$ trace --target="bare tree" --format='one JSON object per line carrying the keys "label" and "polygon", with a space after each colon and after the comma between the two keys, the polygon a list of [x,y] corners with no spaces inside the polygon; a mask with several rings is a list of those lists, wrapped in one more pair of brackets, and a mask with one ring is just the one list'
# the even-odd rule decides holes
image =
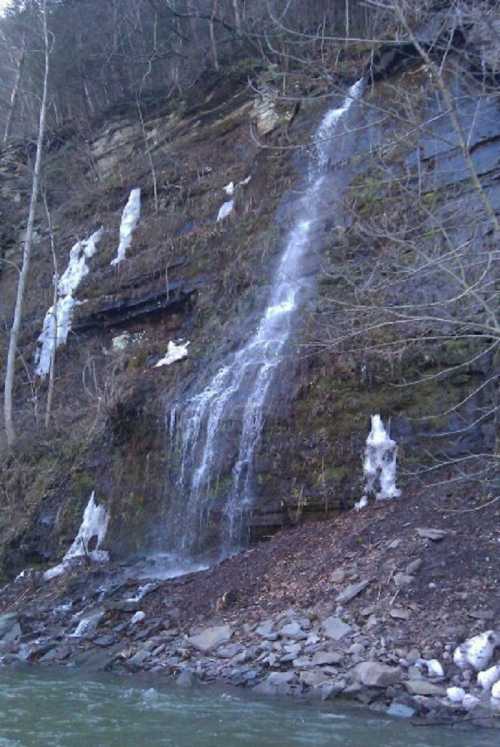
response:
{"label": "bare tree", "polygon": [[10,136],[12,124],[18,98],[23,71],[26,53],[26,35],[23,33],[21,48],[16,56],[15,54],[11,55],[15,58],[16,73],[10,96],[9,104],[3,139],[5,144]]}
{"label": "bare tree", "polygon": [[14,444],[16,436],[13,419],[13,394],[18,340],[21,326],[23,302],[27,284],[32,248],[34,227],[39,194],[45,132],[48,94],[50,51],[51,44],[49,35],[47,15],[47,0],[41,0],[39,11],[41,16],[44,50],[44,73],[42,97],[40,107],[38,135],[28,219],[23,251],[23,260],[18,282],[13,322],[10,332],[4,391],[4,413],[7,442],[10,448]]}

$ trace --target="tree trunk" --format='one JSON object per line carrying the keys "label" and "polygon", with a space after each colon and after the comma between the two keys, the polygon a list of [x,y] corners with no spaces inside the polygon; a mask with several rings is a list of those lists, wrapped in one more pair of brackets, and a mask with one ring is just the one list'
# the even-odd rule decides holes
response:
{"label": "tree trunk", "polygon": [[36,210],[38,198],[42,163],[43,143],[45,134],[50,52],[47,22],[47,0],[43,0],[41,7],[43,29],[45,60],[43,90],[40,111],[36,154],[26,235],[23,251],[23,260],[18,282],[13,323],[10,332],[4,391],[4,405],[5,427],[8,445],[13,446],[16,436],[13,421],[13,395],[16,355],[22,316],[22,310],[29,269],[31,254]]}
{"label": "tree trunk", "polygon": [[212,13],[209,25],[210,38],[211,42],[213,59],[215,70],[219,71],[220,67],[218,57],[214,20],[217,14],[218,0],[213,0]]}
{"label": "tree trunk", "polygon": [[24,64],[26,49],[26,37],[23,36],[22,46],[17,63],[16,74],[14,84],[11,92],[7,117],[3,139],[4,145],[10,136],[14,114],[17,102]]}
{"label": "tree trunk", "polygon": [[239,38],[242,34],[242,24],[240,11],[239,6],[239,0],[232,0],[234,15],[235,24]]}

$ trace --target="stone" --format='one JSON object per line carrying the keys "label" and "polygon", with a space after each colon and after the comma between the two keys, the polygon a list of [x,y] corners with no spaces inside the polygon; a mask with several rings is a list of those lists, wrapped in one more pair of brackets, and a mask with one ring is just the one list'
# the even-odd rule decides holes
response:
{"label": "stone", "polygon": [[244,650],[241,644],[234,643],[229,645],[220,647],[217,651],[217,656],[220,658],[228,659],[238,655]]}
{"label": "stone", "polygon": [[334,699],[343,692],[346,686],[345,680],[337,680],[332,683],[325,683],[320,686],[321,699],[325,701]]}
{"label": "stone", "polygon": [[417,532],[418,536],[424,539],[428,539],[434,541],[440,541],[449,533],[445,530],[432,528],[417,528]]}
{"label": "stone", "polygon": [[479,706],[481,701],[478,697],[471,694],[466,694],[462,700],[462,704],[463,708],[467,711],[471,711]]}
{"label": "stone", "polygon": [[285,644],[283,648],[287,654],[291,654],[295,657],[299,654],[302,649],[302,645],[299,643],[295,643],[291,644]]}
{"label": "stone", "polygon": [[415,664],[415,662],[421,658],[421,654],[419,650],[415,648],[412,648],[408,653],[406,657],[409,663],[411,664]]}
{"label": "stone", "polygon": [[142,667],[150,655],[150,652],[146,649],[141,649],[127,661],[127,666],[132,669],[138,669]]}
{"label": "stone", "polygon": [[337,569],[332,573],[330,578],[332,583],[336,584],[340,584],[344,582],[346,575],[345,571],[342,569]]}
{"label": "stone", "polygon": [[398,588],[402,588],[410,585],[414,581],[414,577],[410,575],[400,572],[399,572],[394,575],[394,583]]}
{"label": "stone", "polygon": [[273,672],[268,675],[265,681],[268,685],[275,687],[289,684],[296,681],[297,677],[296,673],[292,669],[284,672]]}
{"label": "stone", "polygon": [[331,616],[324,620],[321,625],[322,630],[325,636],[336,641],[340,640],[352,631],[352,627],[337,617]]}
{"label": "stone", "polygon": [[308,637],[307,635],[298,622],[292,622],[282,627],[280,631],[281,635],[290,638],[302,640]]}
{"label": "stone", "polygon": [[273,622],[271,620],[261,623],[256,629],[256,634],[263,638],[269,640],[274,641],[278,639],[278,633],[275,631]]}
{"label": "stone", "polygon": [[341,604],[348,603],[366,589],[372,579],[366,579],[354,584],[352,584],[348,587],[336,597],[336,601]]}
{"label": "stone", "polygon": [[304,671],[300,672],[300,681],[304,684],[310,687],[319,687],[323,684],[328,682],[329,678],[322,670],[316,669],[318,670]]}
{"label": "stone", "polygon": [[376,661],[367,661],[359,664],[354,668],[353,673],[355,680],[368,687],[386,687],[398,683],[401,678],[401,671],[399,667],[392,667]]}
{"label": "stone", "polygon": [[6,613],[0,616],[0,649],[5,650],[20,640],[22,634],[21,625],[20,627],[17,613]]}
{"label": "stone", "polygon": [[388,549],[393,550],[397,549],[401,543],[401,540],[399,539],[395,539],[391,541],[387,544]]}
{"label": "stone", "polygon": [[343,653],[337,652],[319,651],[313,655],[312,660],[312,664],[316,666],[333,665],[337,665],[341,663],[343,659]]}
{"label": "stone", "polygon": [[196,682],[196,677],[195,673],[188,669],[184,669],[186,670],[181,671],[175,680],[176,684],[180,687],[189,688],[193,687]]}
{"label": "stone", "polygon": [[414,708],[399,702],[393,701],[390,705],[386,711],[387,715],[397,718],[410,718],[414,716],[416,712]]}
{"label": "stone", "polygon": [[362,656],[365,650],[365,646],[361,643],[360,642],[356,642],[351,645],[349,649],[349,653],[354,656]]}
{"label": "stone", "polygon": [[292,692],[298,681],[296,673],[292,670],[285,672],[272,672],[261,682],[257,686],[253,688],[254,692],[264,695],[286,695]]}
{"label": "stone", "polygon": [[418,572],[422,566],[423,564],[423,560],[419,558],[412,561],[407,565],[406,569],[406,573],[410,575],[411,575]]}
{"label": "stone", "polygon": [[93,641],[94,644],[100,647],[108,647],[112,645],[118,641],[115,636],[111,634],[106,634],[96,637]]}
{"label": "stone", "polygon": [[398,607],[391,608],[389,613],[392,618],[397,619],[404,620],[408,620],[411,614],[409,610],[404,608]]}
{"label": "stone", "polygon": [[232,631],[230,625],[222,625],[207,628],[199,633],[188,638],[188,640],[191,645],[203,653],[208,653],[219,647],[221,645],[229,641],[232,636]]}
{"label": "stone", "polygon": [[404,683],[407,690],[411,695],[444,697],[446,694],[445,688],[436,684],[429,682],[424,679],[411,679]]}
{"label": "stone", "polygon": [[311,667],[312,666],[312,662],[310,658],[306,657],[301,657],[293,660],[293,664],[294,668],[299,669],[307,669]]}

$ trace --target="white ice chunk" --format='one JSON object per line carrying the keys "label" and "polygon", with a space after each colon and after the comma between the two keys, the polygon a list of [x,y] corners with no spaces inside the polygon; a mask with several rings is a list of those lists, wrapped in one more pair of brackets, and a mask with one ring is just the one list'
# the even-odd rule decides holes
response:
{"label": "white ice chunk", "polygon": [[492,688],[494,684],[500,681],[500,664],[497,664],[484,671],[479,672],[477,678],[478,685],[480,685],[484,690],[489,692]]}
{"label": "white ice chunk", "polygon": [[[103,505],[97,505],[93,491],[83,515],[82,522],[76,537],[63,559],[62,563],[44,572],[44,579],[49,580],[65,573],[72,559],[83,557],[88,557],[97,562],[108,562],[109,554],[105,551],[100,549],[106,535],[109,523],[109,514]],[[93,539],[95,539],[95,547],[90,551],[89,546]]]}
{"label": "white ice chunk", "polygon": [[229,196],[233,196],[235,187],[233,181],[231,181],[231,182],[223,187],[224,192]]}
{"label": "white ice chunk", "polygon": [[155,364],[155,367],[160,367],[165,365],[169,365],[188,356],[188,351],[187,349],[190,343],[189,341],[184,343],[180,340],[178,345],[175,341],[169,341],[166,355]]}
{"label": "white ice chunk", "polygon": [[[82,523],[75,539],[69,550],[64,557],[64,560],[69,560],[76,557],[89,556],[94,560],[100,562],[104,562],[109,559],[108,552],[99,550],[106,536],[109,523],[109,514],[103,505],[97,505],[95,498],[95,492],[92,492],[88,503],[83,515]],[[94,537],[96,540],[96,547],[91,551],[89,551],[89,545]]]}
{"label": "white ice chunk", "polygon": [[98,243],[102,237],[103,229],[101,228],[87,239],[76,243],[70,251],[69,263],[65,271],[60,278],[57,287],[57,297],[56,304],[50,307],[45,317],[42,332],[38,340],[38,349],[36,357],[36,375],[44,377],[49,373],[53,354],[56,349],[67,342],[68,335],[71,330],[74,308],[79,302],[73,297],[83,278],[90,272],[86,261],[96,253]]}
{"label": "white ice chunk", "polygon": [[252,176],[250,175],[247,177],[239,182],[239,186],[245,186],[251,182]]}
{"label": "white ice chunk", "polygon": [[125,259],[126,253],[131,244],[134,232],[140,219],[141,209],[141,188],[136,188],[131,191],[129,198],[122,214],[120,229],[120,240],[117,252],[117,256],[112,260],[111,265],[116,265]]}
{"label": "white ice chunk", "polygon": [[50,580],[57,577],[62,575],[66,572],[69,567],[64,562],[44,572],[44,580]]}
{"label": "white ice chunk", "polygon": [[81,637],[93,633],[97,627],[100,621],[104,615],[104,611],[99,610],[90,615],[87,617],[81,619],[77,627],[73,633],[71,633],[69,637]]}
{"label": "white ice chunk", "polygon": [[146,617],[145,613],[142,611],[137,611],[132,617],[129,624],[134,625],[144,621]]}
{"label": "white ice chunk", "polygon": [[447,697],[450,702],[457,704],[461,704],[466,694],[464,689],[459,687],[448,687],[446,693],[447,691]]}
{"label": "white ice chunk", "polygon": [[374,493],[376,500],[383,500],[392,499],[400,496],[400,492],[396,486],[397,452],[396,442],[390,438],[385,428],[381,418],[378,414],[371,417],[371,430],[367,438],[363,464],[363,471],[365,479],[365,488],[363,498],[357,503],[357,508],[363,508],[367,503],[368,496]]}
{"label": "white ice chunk", "polygon": [[499,636],[492,630],[488,630],[483,633],[473,637],[456,648],[454,652],[453,658],[456,665],[463,669],[472,668],[479,672],[485,669],[488,665],[493,655],[495,647],[500,643]]}
{"label": "white ice chunk", "polygon": [[234,200],[227,201],[220,207],[217,218],[217,223],[225,219],[232,213],[234,206]]}
{"label": "white ice chunk", "polygon": [[429,677],[444,677],[444,670],[442,664],[436,659],[432,659],[428,660],[424,659],[418,659],[417,662],[417,667],[421,668],[426,667]]}
{"label": "white ice chunk", "polygon": [[363,495],[361,499],[354,504],[354,508],[356,511],[360,511],[368,505],[368,499],[366,495]]}
{"label": "white ice chunk", "polygon": [[491,695],[493,699],[498,700],[500,701],[500,681],[494,684],[491,691]]}

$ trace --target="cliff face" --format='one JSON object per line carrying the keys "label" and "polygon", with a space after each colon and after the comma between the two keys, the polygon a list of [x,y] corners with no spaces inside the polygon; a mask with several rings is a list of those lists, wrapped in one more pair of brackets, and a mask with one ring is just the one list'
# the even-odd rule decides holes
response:
{"label": "cliff face", "polygon": [[[105,234],[79,291],[72,335],[56,357],[54,406],[49,430],[42,428],[48,383],[33,377],[32,363],[45,312],[52,303],[52,268],[47,220],[40,212],[36,249],[26,307],[16,392],[20,444],[3,463],[0,539],[4,572],[11,573],[29,564],[54,562],[70,544],[91,490],[111,509],[108,548],[119,558],[162,544],[162,522],[172,489],[167,478],[178,456],[169,446],[166,425],[171,403],[189,392],[248,335],[263,302],[291,217],[294,191],[303,183],[305,146],[325,106],[320,85],[297,78],[297,93],[309,93],[301,109],[279,97],[271,75],[260,72],[260,93],[249,87],[245,68],[207,77],[194,92],[144,113],[144,129],[133,109],[113,115],[90,133],[79,133],[77,122],[49,142],[46,190],[59,273],[66,265],[70,246],[102,225]],[[268,401],[264,434],[257,456],[258,487],[251,531],[255,538],[308,515],[320,516],[350,506],[360,491],[360,458],[370,415],[378,411],[391,420],[391,433],[401,445],[402,464],[410,470],[438,451],[448,460],[490,449],[495,437],[493,419],[481,416],[492,409],[494,354],[490,339],[475,332],[470,320],[482,305],[472,292],[461,296],[454,264],[446,261],[447,244],[462,247],[480,264],[493,239],[483,197],[473,181],[448,113],[425,68],[406,61],[404,70],[392,57],[385,69],[382,56],[375,82],[367,88],[348,161],[335,164],[344,188],[342,218],[334,226],[326,213],[319,227],[321,254],[310,261],[318,295],[304,311],[284,375]],[[451,63],[447,78],[482,189],[494,211],[499,212],[500,117],[497,97],[455,72]],[[1,152],[2,230],[1,311],[7,325],[10,318],[29,179],[27,145],[16,144]],[[121,212],[132,188],[142,189],[142,216],[125,261],[113,267]],[[379,308],[406,305],[417,309],[400,335],[384,330]],[[190,340],[189,357],[171,366],[155,367],[171,340]],[[217,218],[231,182],[235,185],[233,212],[223,221]],[[466,304],[468,309],[460,334],[453,314]],[[362,345],[356,345],[356,326],[366,329]],[[424,259],[440,271],[422,273]],[[453,312],[440,302],[454,296]],[[454,408],[465,399],[465,414]]]}

